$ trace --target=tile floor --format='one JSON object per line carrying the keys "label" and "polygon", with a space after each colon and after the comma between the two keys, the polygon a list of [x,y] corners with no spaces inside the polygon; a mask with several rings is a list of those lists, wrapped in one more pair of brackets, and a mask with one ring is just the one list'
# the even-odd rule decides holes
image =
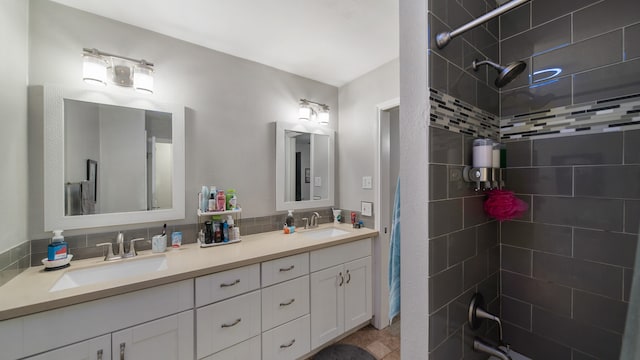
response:
{"label": "tile floor", "polygon": [[370,325],[363,328],[341,340],[339,342],[358,346],[366,350],[374,356],[378,360],[400,360],[400,321],[396,321],[392,325],[381,330],[378,330]]}

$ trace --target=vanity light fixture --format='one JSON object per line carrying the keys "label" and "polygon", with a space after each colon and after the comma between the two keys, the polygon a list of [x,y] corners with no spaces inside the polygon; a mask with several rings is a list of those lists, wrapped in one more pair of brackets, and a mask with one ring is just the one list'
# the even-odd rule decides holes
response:
{"label": "vanity light fixture", "polygon": [[88,83],[106,86],[107,82],[107,77],[114,84],[125,87],[132,87],[137,91],[147,93],[153,93],[153,88],[154,82],[153,75],[154,71],[153,64],[143,59],[139,60],[100,51],[94,48],[83,48],[83,80]]}
{"label": "vanity light fixture", "polygon": [[299,119],[305,121],[315,121],[323,125],[329,125],[329,111],[330,109],[328,105],[312,101],[305,99],[300,99],[299,108]]}

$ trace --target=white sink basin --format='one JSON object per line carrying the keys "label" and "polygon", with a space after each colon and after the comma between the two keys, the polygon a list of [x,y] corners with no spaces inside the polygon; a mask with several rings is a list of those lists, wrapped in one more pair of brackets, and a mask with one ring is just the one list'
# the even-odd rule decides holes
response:
{"label": "white sink basin", "polygon": [[67,270],[64,274],[54,285],[49,291],[52,292],[113,280],[122,279],[132,276],[140,275],[164,270],[168,269],[166,257],[164,255],[135,259],[125,259],[76,270]]}
{"label": "white sink basin", "polygon": [[335,228],[331,228],[327,228],[315,230],[307,231],[301,234],[307,237],[318,240],[341,236],[345,235],[350,233],[347,231]]}

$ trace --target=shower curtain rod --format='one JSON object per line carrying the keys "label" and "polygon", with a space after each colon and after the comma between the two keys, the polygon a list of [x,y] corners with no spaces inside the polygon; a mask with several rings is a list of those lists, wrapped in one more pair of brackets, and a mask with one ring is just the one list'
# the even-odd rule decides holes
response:
{"label": "shower curtain rod", "polygon": [[439,49],[444,48],[453,38],[486,22],[504,13],[531,0],[514,0],[497,8],[451,32],[441,32],[436,35],[436,44]]}

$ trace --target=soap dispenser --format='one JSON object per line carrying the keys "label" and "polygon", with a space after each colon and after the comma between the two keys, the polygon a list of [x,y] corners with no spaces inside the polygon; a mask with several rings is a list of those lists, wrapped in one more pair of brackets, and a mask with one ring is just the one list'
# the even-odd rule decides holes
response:
{"label": "soap dispenser", "polygon": [[68,244],[64,240],[64,238],[62,234],[63,230],[53,230],[54,235],[51,240],[51,242],[48,246],[48,254],[47,258],[49,261],[53,261],[57,260],[66,259],[68,254]]}

